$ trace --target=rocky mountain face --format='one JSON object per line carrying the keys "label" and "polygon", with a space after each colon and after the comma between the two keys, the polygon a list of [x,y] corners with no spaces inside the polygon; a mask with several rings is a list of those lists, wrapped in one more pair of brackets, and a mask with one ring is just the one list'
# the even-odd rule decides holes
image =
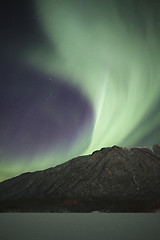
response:
{"label": "rocky mountain face", "polygon": [[160,208],[160,145],[154,145],[153,148],[123,148],[116,146],[104,148],[94,152],[90,155],[78,157],[55,167],[46,170],[29,173],[25,173],[19,176],[0,183],[0,212],[12,211],[31,212],[65,212],[63,211],[80,212],[102,211],[107,212],[148,212],[155,211]]}

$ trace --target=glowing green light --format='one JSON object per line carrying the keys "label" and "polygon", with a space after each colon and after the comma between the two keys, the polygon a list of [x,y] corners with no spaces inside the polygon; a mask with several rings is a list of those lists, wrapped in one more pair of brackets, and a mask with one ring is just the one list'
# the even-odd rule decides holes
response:
{"label": "glowing green light", "polygon": [[[94,0],[92,4],[89,0],[83,9],[79,9],[73,1],[45,0],[35,0],[35,12],[40,18],[40,26],[52,44],[54,49],[49,51],[44,48],[39,46],[35,47],[31,46],[30,50],[24,53],[24,60],[28,63],[39,68],[48,73],[55,74],[61,76],[72,84],[77,86],[90,100],[93,106],[95,113],[95,121],[90,143],[88,145],[88,134],[82,134],[67,153],[62,154],[63,150],[61,149],[61,154],[51,152],[46,155],[38,155],[33,158],[31,164],[26,167],[23,162],[24,169],[40,169],[55,165],[59,163],[67,160],[76,154],[81,145],[86,143],[86,149],[79,154],[88,154],[103,147],[112,145],[129,146],[135,145],[147,134],[157,127],[160,121],[160,114],[158,113],[150,119],[149,123],[142,124],[142,122],[151,112],[159,97],[160,81],[160,56],[159,39],[150,12],[144,16],[145,26],[145,34],[137,28],[137,22],[125,22],[116,5],[116,1],[101,6]],[[159,139],[158,134],[153,140]]]}

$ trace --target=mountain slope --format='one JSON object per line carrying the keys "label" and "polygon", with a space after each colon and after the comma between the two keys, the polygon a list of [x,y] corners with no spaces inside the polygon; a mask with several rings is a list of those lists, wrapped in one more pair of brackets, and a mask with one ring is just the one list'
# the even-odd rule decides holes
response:
{"label": "mountain slope", "polygon": [[78,157],[55,167],[46,170],[29,173],[25,173],[19,176],[0,183],[0,211],[62,211],[66,209],[69,211],[90,211],[94,210],[109,211],[151,211],[155,208],[159,208],[160,190],[160,145],[154,145],[152,150],[148,148],[133,148],[129,149],[116,146],[109,148],[104,148],[87,156]]}

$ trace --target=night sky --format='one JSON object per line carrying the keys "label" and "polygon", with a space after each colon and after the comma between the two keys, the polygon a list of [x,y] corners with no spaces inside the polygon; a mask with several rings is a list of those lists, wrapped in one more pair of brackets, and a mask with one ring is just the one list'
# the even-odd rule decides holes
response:
{"label": "night sky", "polygon": [[54,0],[40,0],[16,1],[6,0],[1,4],[0,13],[0,134],[0,181],[17,175],[26,171],[33,171],[47,168],[59,164],[79,155],[89,154],[103,147],[115,145],[130,147],[135,146],[150,146],[160,142],[160,1],[139,0],[105,0],[70,0],[66,1]]}

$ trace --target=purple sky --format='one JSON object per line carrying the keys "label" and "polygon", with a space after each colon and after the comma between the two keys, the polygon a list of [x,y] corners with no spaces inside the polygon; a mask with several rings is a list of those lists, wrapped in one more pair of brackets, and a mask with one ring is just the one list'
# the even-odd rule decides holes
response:
{"label": "purple sky", "polygon": [[3,61],[0,79],[0,140],[1,151],[10,155],[28,155],[53,149],[61,146],[63,150],[71,145],[72,145],[80,132],[88,126],[91,126],[93,122],[93,111],[91,105],[87,99],[83,96],[79,90],[74,87],[69,85],[63,80],[32,69],[21,64],[9,61]]}

